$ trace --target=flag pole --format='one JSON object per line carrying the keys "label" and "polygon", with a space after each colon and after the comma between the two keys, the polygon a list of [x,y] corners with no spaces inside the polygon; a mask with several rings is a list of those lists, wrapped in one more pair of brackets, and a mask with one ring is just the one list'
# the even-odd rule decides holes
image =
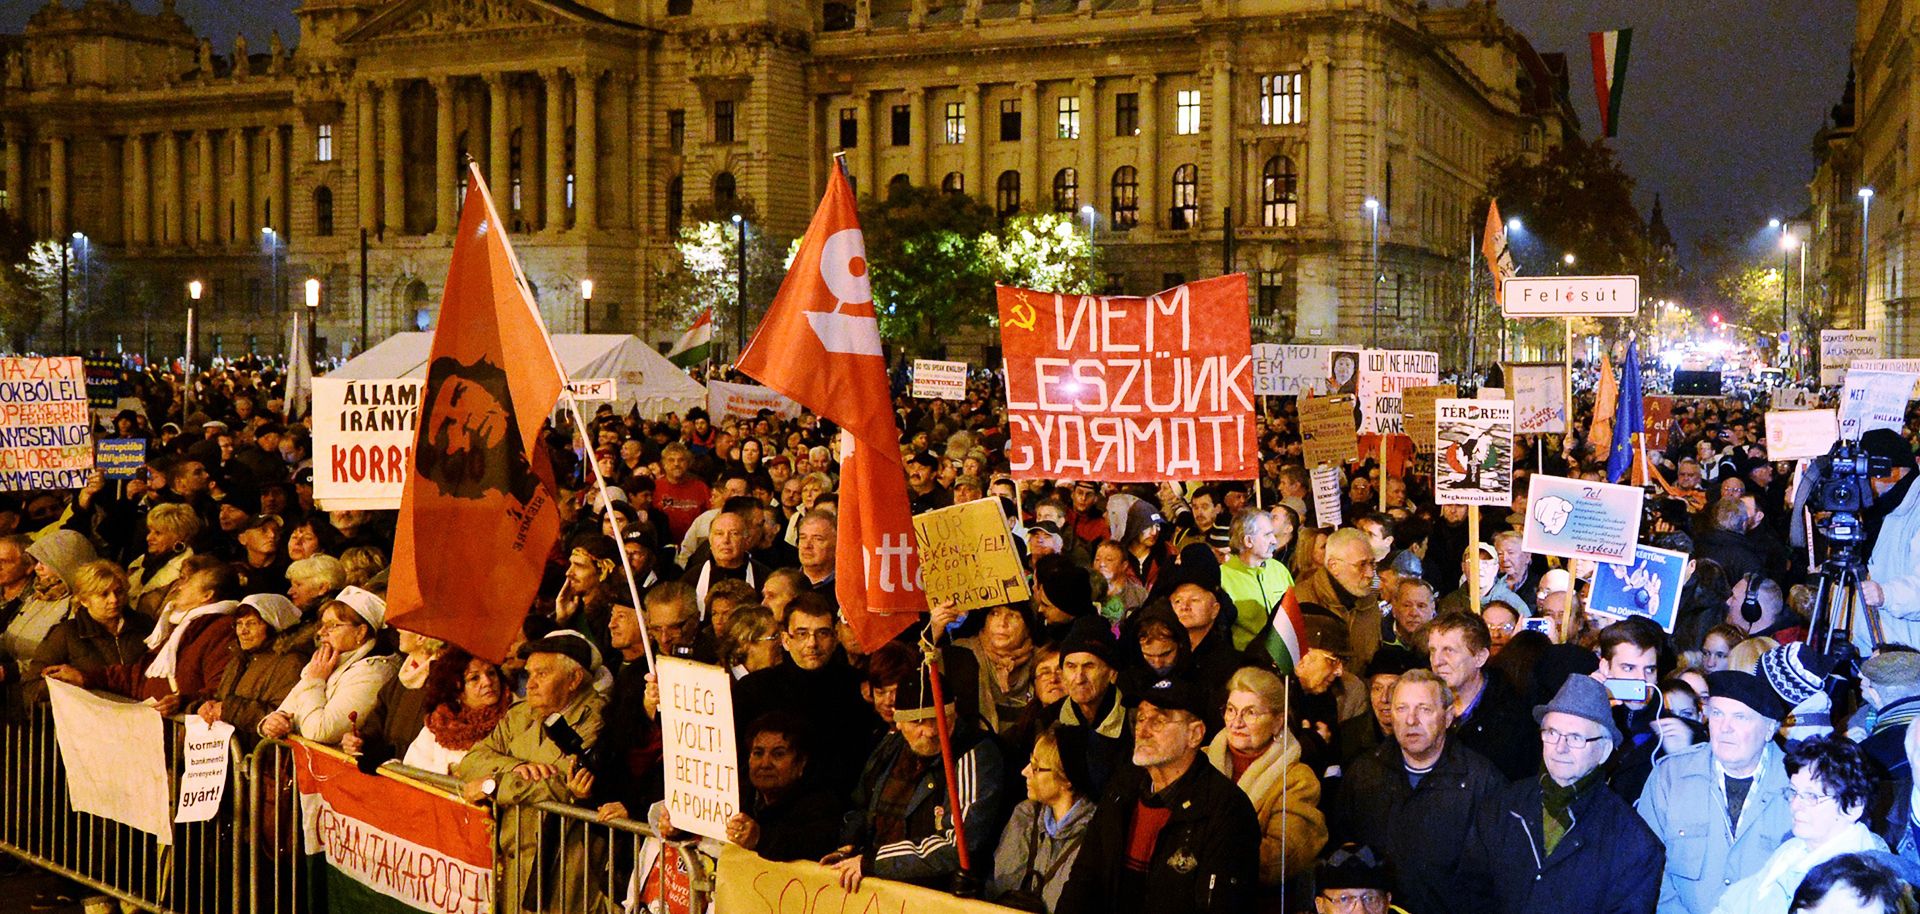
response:
{"label": "flag pole", "polygon": [[940,649],[934,644],[938,634],[930,614],[922,641],[923,665],[927,672],[931,689],[946,792],[951,816],[959,869],[950,893],[958,897],[973,897],[977,892],[977,885],[971,873],[971,862],[964,829],[964,817],[955,782],[957,766],[955,760],[949,721],[945,709],[946,701],[941,676]]}
{"label": "flag pole", "polygon": [[[638,614],[643,608],[636,579],[623,541],[624,532],[617,513],[613,511],[607,484],[589,450],[587,463],[592,471],[599,500],[604,515],[613,528],[617,554],[633,607]],[[557,372],[563,382],[561,394],[584,445],[591,446],[592,440],[569,384],[568,372],[551,344],[551,338],[537,309],[529,308],[536,323],[542,330],[542,339]],[[466,159],[471,188],[480,191],[494,226],[501,226],[488,186],[470,154]],[[512,264],[524,301],[531,303],[532,297],[527,288],[524,274],[510,243],[503,236],[502,241]],[[654,649],[645,626],[639,628],[649,672],[654,670]]]}

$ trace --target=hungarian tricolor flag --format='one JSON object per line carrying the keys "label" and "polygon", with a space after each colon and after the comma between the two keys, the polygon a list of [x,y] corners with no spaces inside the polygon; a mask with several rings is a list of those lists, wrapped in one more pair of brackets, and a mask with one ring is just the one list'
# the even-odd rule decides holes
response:
{"label": "hungarian tricolor flag", "polygon": [[1604,137],[1616,137],[1625,74],[1628,63],[1632,29],[1591,32],[1589,36],[1597,105]]}
{"label": "hungarian tricolor flag", "polygon": [[832,168],[826,191],[778,292],[736,367],[844,429],[839,509],[836,593],[843,615],[868,653],[913,624],[927,606],[919,586],[914,531],[884,355],[882,350],[853,192],[842,169]]}
{"label": "hungarian tricolor flag", "polygon": [[1496,201],[1490,201],[1488,217],[1482,242],[1482,253],[1487,263],[1492,280],[1493,300],[1495,304],[1503,304],[1504,282],[1518,273],[1509,249],[1506,223],[1502,220]]}
{"label": "hungarian tricolor flag", "polygon": [[710,355],[713,332],[713,310],[709,307],[702,310],[691,327],[679,339],[667,354],[668,359],[676,365],[683,368],[706,361]]}
{"label": "hungarian tricolor flag", "polygon": [[1256,639],[1259,648],[1270,657],[1281,675],[1290,675],[1304,654],[1302,634],[1305,630],[1304,619],[1295,596],[1294,589],[1290,587],[1271,617]]}
{"label": "hungarian tricolor flag", "polygon": [[450,642],[492,662],[502,662],[536,596],[546,560],[560,534],[553,473],[542,433],[543,419],[553,411],[564,383],[545,328],[523,283],[520,270],[479,169],[469,165],[472,191],[466,196],[430,356],[411,465],[403,492],[388,593],[388,618],[396,627]]}

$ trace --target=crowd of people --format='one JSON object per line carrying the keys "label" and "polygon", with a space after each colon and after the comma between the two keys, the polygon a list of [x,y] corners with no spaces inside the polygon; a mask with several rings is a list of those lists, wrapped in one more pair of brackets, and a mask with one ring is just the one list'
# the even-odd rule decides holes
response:
{"label": "crowd of people", "polygon": [[[0,678],[11,714],[45,699],[48,679],[150,701],[162,712],[233,723],[244,746],[294,735],[340,747],[370,769],[387,761],[457,778],[467,799],[522,817],[534,801],[564,802],[680,837],[664,799],[659,694],[646,651],[729,669],[744,794],[727,839],[771,859],[820,861],[850,890],[866,879],[898,880],[1046,912],[1748,912],[1913,911],[1920,864],[1913,771],[1920,740],[1920,517],[1913,429],[1872,431],[1859,615],[1821,607],[1815,574],[1826,550],[1788,464],[1767,459],[1761,403],[1680,400],[1655,463],[1640,541],[1690,555],[1672,630],[1619,608],[1589,605],[1594,566],[1528,554],[1521,532],[1530,473],[1603,480],[1607,446],[1575,433],[1520,444],[1510,507],[1434,506],[1426,467],[1348,464],[1337,525],[1315,517],[1294,405],[1282,398],[1261,421],[1259,481],[1116,486],[1093,480],[1015,480],[1007,471],[1005,413],[989,377],[958,402],[897,399],[909,495],[916,513],[981,498],[999,500],[1030,575],[1032,600],[963,613],[937,600],[926,622],[879,646],[858,643],[835,601],[838,436],[813,417],[597,414],[587,435],[550,432],[565,532],[515,648],[503,665],[387,625],[383,595],[393,539],[393,512],[330,510],[313,502],[311,432],[286,416],[273,374],[242,364],[201,375],[189,400],[164,373],[137,374],[111,434],[151,442],[140,478],[0,497]],[[602,900],[660,909],[666,890],[643,878],[630,899],[594,899],[592,880],[526,878],[540,829],[503,826],[502,910],[584,910]],[[1277,637],[1290,599],[1305,622],[1294,646]],[[563,872],[593,850],[576,842],[558,848]]]}

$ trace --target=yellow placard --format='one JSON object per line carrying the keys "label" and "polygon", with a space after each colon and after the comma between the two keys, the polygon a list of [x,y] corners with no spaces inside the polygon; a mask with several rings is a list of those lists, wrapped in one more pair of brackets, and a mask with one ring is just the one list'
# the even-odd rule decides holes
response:
{"label": "yellow placard", "polygon": [[930,601],[955,600],[962,611],[1024,601],[1030,597],[1023,569],[1013,546],[1013,538],[998,498],[989,497],[919,514],[913,518],[919,552],[922,586]]}

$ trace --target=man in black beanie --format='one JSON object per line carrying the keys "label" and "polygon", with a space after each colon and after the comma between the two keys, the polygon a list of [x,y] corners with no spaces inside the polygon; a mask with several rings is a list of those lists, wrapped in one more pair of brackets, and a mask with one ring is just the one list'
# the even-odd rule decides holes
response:
{"label": "man in black beanie", "polygon": [[1063,725],[1085,727],[1088,731],[1086,758],[1094,793],[1098,793],[1116,771],[1125,766],[1132,752],[1133,742],[1128,712],[1117,684],[1119,649],[1108,622],[1097,614],[1077,618],[1060,644],[1062,682],[1067,695],[1059,704],[1057,715],[1043,712],[1043,717],[1055,717]]}

